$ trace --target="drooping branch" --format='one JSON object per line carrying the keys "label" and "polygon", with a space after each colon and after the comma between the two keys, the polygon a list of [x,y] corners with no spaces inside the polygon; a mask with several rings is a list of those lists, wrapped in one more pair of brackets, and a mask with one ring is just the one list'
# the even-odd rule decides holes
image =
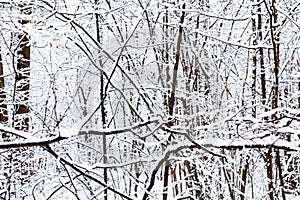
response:
{"label": "drooping branch", "polygon": [[60,157],[49,145],[45,145],[45,147],[49,153],[55,157],[57,159],[63,164],[65,164],[72,168],[74,170],[78,172],[89,179],[94,181],[112,192],[117,194],[123,198],[123,199],[132,200],[130,197],[115,189],[110,186],[109,186],[101,181],[97,178],[89,174],[94,172],[91,172],[87,169],[85,168],[81,168],[77,166],[73,162],[66,159]]}

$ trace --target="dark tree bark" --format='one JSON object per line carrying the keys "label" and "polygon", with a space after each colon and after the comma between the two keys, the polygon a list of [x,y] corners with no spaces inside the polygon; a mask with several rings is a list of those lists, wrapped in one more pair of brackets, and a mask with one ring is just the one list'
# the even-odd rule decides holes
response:
{"label": "dark tree bark", "polygon": [[[1,46],[0,49],[0,122],[2,123],[6,123],[8,119],[7,112],[7,104],[5,103],[6,95],[4,90],[5,88],[4,78],[3,65],[1,50]],[[3,135],[4,133],[2,135],[3,139],[5,137],[7,137]]]}
{"label": "dark tree bark", "polygon": [[[180,56],[181,50],[180,52],[181,47],[181,43],[183,35],[183,29],[182,25],[184,22],[185,15],[185,11],[182,11],[181,18],[180,16],[180,21],[179,30],[176,49],[175,62],[173,70],[172,81],[171,89],[171,93],[169,98],[168,101],[169,115],[172,116],[173,116],[175,104],[175,97],[177,82],[177,76],[180,60]],[[170,162],[167,160],[165,165],[164,178],[164,189],[166,189],[167,191],[168,183],[170,166]],[[167,200],[167,198],[168,194],[166,190],[163,195],[163,200]],[[185,9],[185,4],[183,4],[182,9]],[[171,123],[167,125],[172,127],[172,123]]]}
{"label": "dark tree bark", "polygon": [[[100,109],[101,115],[101,120],[103,128],[105,128],[106,124],[106,116],[105,105],[104,100],[105,102],[105,95],[104,76],[103,71],[100,71],[100,93],[101,111]],[[102,142],[103,159],[103,163],[104,165],[107,164],[107,147],[106,140],[107,142],[106,136],[104,133],[102,137],[103,143]],[[100,22],[100,18],[99,14],[96,13],[96,26],[97,42],[101,43],[101,37]],[[108,181],[108,179],[107,168],[104,168],[103,175],[103,180],[106,185]],[[107,200],[108,198],[108,191],[106,188],[104,191],[104,200]],[[95,2],[96,6],[98,4],[98,0],[96,0]],[[100,59],[98,63],[101,65],[101,61]]]}
{"label": "dark tree bark", "polygon": [[[256,84],[257,66],[257,61],[256,52],[253,52],[252,61],[253,61],[252,78],[251,90],[252,94],[252,116],[255,117],[256,117]],[[257,27],[256,23],[257,23],[255,19],[256,18],[252,18],[252,28],[254,36],[255,37],[253,41],[253,45],[257,45],[257,41],[256,30],[257,32],[256,25]]]}
{"label": "dark tree bark", "polygon": [[[19,43],[19,48],[17,52],[18,59],[17,60],[17,68],[15,76],[16,92],[20,94],[20,96],[19,94],[20,99],[17,99],[17,102],[15,106],[15,115],[23,115],[20,120],[14,120],[16,121],[14,122],[19,124],[15,124],[15,128],[19,130],[28,130],[29,128],[29,118],[28,113],[30,112],[29,108],[27,104],[29,99],[29,87],[30,81],[29,83],[30,73],[30,52],[29,37],[27,33],[22,33],[18,35]],[[30,22],[27,20],[22,20],[19,22],[23,25],[24,25]]]}

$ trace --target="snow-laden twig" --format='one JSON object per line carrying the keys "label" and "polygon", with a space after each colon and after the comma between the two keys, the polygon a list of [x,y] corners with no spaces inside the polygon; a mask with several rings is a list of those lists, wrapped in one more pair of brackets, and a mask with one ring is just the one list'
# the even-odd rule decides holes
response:
{"label": "snow-laden twig", "polygon": [[[67,165],[84,176],[92,180],[111,191],[120,196],[124,199],[132,200],[132,198],[115,189],[110,186],[109,186],[97,178],[92,175],[93,174],[97,174],[99,173],[90,167],[82,164],[76,163],[75,163],[72,161],[65,158],[60,158],[60,162]],[[48,144],[47,146],[45,146],[48,152],[56,158],[56,159],[60,157],[59,156]]]}
{"label": "snow-laden twig", "polygon": [[38,138],[23,140],[19,140],[7,142],[0,142],[0,149],[10,148],[27,147],[37,146],[41,146],[53,143],[66,139],[65,137],[56,136],[54,137],[43,139],[38,139]]}
{"label": "snow-laden twig", "polygon": [[248,49],[254,50],[259,48],[268,49],[272,49],[273,47],[269,45],[264,45],[261,41],[259,44],[255,45],[248,45],[240,43],[241,42],[231,41],[225,40],[219,37],[214,36],[210,33],[206,33],[198,29],[195,29],[193,32],[209,38],[211,38],[218,41],[222,42],[226,44],[243,48]]}
{"label": "snow-laden twig", "polygon": [[83,131],[79,131],[79,135],[84,135],[88,134],[93,135],[109,135],[122,133],[131,131],[132,130],[143,127],[144,126],[148,125],[152,123],[158,123],[160,119],[156,118],[155,118],[147,121],[138,123],[131,126],[123,127],[124,128],[112,129],[106,128],[106,129],[88,130]]}
{"label": "snow-laden twig", "polygon": [[12,134],[16,136],[18,136],[25,139],[36,139],[32,136],[30,136],[32,135],[28,132],[17,130],[13,128],[7,127],[2,124],[0,124],[0,131],[3,132]]}
{"label": "snow-laden twig", "polygon": [[82,125],[86,120],[90,116],[87,116],[73,125],[70,129],[65,129],[63,128],[58,131],[58,133],[51,133],[52,137],[43,138],[39,138],[33,137],[30,132],[20,131],[13,128],[7,127],[1,124],[0,125],[0,131],[14,135],[22,138],[23,139],[18,139],[14,141],[4,142],[0,142],[0,149],[6,148],[27,147],[33,146],[37,146],[41,145],[41,146],[53,143],[69,138],[73,136],[89,134],[96,135],[109,135],[122,133],[130,131],[148,125],[152,123],[158,123],[160,120],[160,118],[154,118],[147,121],[138,123],[131,126],[126,127],[117,129],[89,130],[82,131],[78,130],[82,127]]}

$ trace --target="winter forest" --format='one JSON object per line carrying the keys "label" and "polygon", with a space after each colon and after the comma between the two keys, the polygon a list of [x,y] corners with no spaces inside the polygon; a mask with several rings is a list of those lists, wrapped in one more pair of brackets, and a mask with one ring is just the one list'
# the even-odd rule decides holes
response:
{"label": "winter forest", "polygon": [[203,200],[279,200],[298,199],[300,194],[300,2],[296,0],[104,0],[0,0],[0,199],[7,200],[74,200],[131,200]]}

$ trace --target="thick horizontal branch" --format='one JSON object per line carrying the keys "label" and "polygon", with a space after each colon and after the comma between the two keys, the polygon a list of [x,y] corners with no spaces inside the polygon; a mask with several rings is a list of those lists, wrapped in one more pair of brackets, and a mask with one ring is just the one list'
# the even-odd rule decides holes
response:
{"label": "thick horizontal branch", "polygon": [[251,149],[257,148],[255,149],[269,148],[280,149],[290,151],[299,151],[300,149],[299,147],[295,147],[283,146],[272,144],[250,144],[240,145],[236,145],[232,144],[234,145],[210,145],[211,147],[218,148],[226,149],[230,150],[237,149],[241,149],[246,148]]}
{"label": "thick horizontal branch", "polygon": [[8,142],[0,142],[0,149],[11,148],[28,147],[38,146],[42,146],[57,142],[68,138],[64,137],[56,136],[58,137],[53,137],[44,139],[26,140],[19,140]]}
{"label": "thick horizontal branch", "polygon": [[152,123],[158,123],[159,121],[159,119],[154,119],[152,120],[148,120],[150,121],[143,122],[130,126],[117,129],[109,129],[97,130],[79,131],[79,134],[77,135],[88,135],[86,134],[93,135],[110,135],[123,133],[131,131],[135,129],[140,128],[144,126],[148,125]]}
{"label": "thick horizontal branch", "polygon": [[[212,155],[219,156],[223,157],[207,149],[208,148],[213,148],[232,149],[255,148],[259,149],[264,148],[272,148],[285,150],[290,151],[300,151],[300,147],[294,146],[295,145],[285,140],[281,140],[278,138],[265,138],[265,140],[269,140],[274,142],[267,142],[259,141],[263,143],[260,143],[246,140],[242,143],[241,142],[243,141],[236,142],[231,140],[225,141],[227,140],[217,139],[209,139],[201,141],[198,141],[191,138],[188,133],[177,130],[172,129],[165,126],[162,129],[176,135],[184,135],[188,142],[192,143],[194,148],[199,148],[212,154]],[[288,144],[286,145],[281,145],[283,144]]]}
{"label": "thick horizontal branch", "polygon": [[0,125],[0,132],[5,133],[7,133],[24,139],[18,139],[14,141],[4,141],[0,142],[0,149],[11,148],[27,147],[38,146],[42,146],[48,144],[54,143],[62,140],[67,139],[67,137],[63,137],[58,134],[54,134],[56,135],[51,137],[40,139],[42,138],[39,138],[33,137],[31,133],[29,132],[17,130],[13,128],[7,127],[1,124]]}
{"label": "thick horizontal branch", "polygon": [[30,132],[21,131],[8,127],[6,127],[0,124],[0,132],[8,133],[19,137],[23,139],[18,139],[14,141],[6,141],[0,142],[0,149],[11,148],[27,147],[38,146],[42,146],[57,142],[68,138],[72,136],[81,135],[91,134],[94,135],[109,135],[122,133],[131,131],[135,129],[143,127],[152,123],[158,123],[159,119],[156,118],[145,122],[141,122],[137,124],[130,126],[118,129],[108,129],[98,130],[80,131],[76,133],[76,129],[65,130],[61,130],[60,133],[55,133],[51,135],[55,135],[54,136],[42,139],[31,136]]}

